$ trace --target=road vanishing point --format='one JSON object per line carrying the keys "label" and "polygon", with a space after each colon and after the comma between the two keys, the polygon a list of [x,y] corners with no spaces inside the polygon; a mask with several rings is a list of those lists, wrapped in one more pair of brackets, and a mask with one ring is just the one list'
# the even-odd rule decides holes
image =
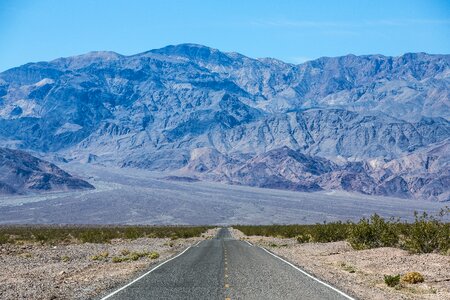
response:
{"label": "road vanishing point", "polygon": [[100,300],[187,299],[204,300],[265,299],[309,299],[315,300],[338,299],[355,299],[350,296],[326,283],[314,277],[288,262],[265,249],[244,241],[233,239],[227,228],[221,228],[214,239],[206,240],[188,248],[177,255],[154,267],[146,273],[122,287],[115,290]]}

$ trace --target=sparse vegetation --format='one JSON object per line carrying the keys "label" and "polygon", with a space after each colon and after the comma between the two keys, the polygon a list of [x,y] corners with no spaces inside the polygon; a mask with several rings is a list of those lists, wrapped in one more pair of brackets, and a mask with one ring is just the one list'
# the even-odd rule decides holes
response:
{"label": "sparse vegetation", "polygon": [[146,251],[138,252],[131,252],[126,249],[121,251],[122,257],[113,257],[112,260],[113,263],[118,263],[128,261],[136,261],[143,257],[147,257],[150,259],[156,259],[160,256],[158,252],[154,251],[150,252]]}
{"label": "sparse vegetation", "polygon": [[395,221],[386,221],[375,213],[370,219],[363,218],[357,223],[349,227],[348,235],[347,239],[354,249],[360,250],[381,247],[391,247],[397,245],[399,240],[399,224]]}
{"label": "sparse vegetation", "polygon": [[109,252],[107,251],[103,251],[96,255],[92,256],[91,255],[91,260],[98,261],[102,261],[107,259],[109,255]]}
{"label": "sparse vegetation", "polygon": [[384,280],[385,284],[389,286],[389,287],[393,287],[397,286],[400,282],[400,274],[396,275],[384,275]]}
{"label": "sparse vegetation", "polygon": [[190,227],[184,226],[99,226],[95,227],[91,226],[0,226],[0,244],[10,243],[35,242],[52,245],[63,243],[110,243],[112,239],[134,239],[147,237],[150,238],[170,238],[173,240],[180,238],[198,237],[204,232],[213,227],[203,226]]}
{"label": "sparse vegetation", "polygon": [[[437,250],[438,252],[447,253],[450,248],[450,223],[443,223],[434,217],[424,213],[421,215],[415,212],[415,221],[409,227],[405,235],[404,247],[414,253],[429,253]],[[444,209],[439,216],[443,216],[446,212]]]}
{"label": "sparse vegetation", "polygon": [[63,256],[62,258],[61,256],[61,261],[64,262],[69,262],[71,260],[69,256]]}
{"label": "sparse vegetation", "polygon": [[9,242],[9,236],[6,234],[4,234],[0,233],[0,245],[3,244],[5,244]]}
{"label": "sparse vegetation", "polygon": [[126,256],[130,254],[130,250],[126,249],[122,249],[124,250],[121,250],[121,255]]}
{"label": "sparse vegetation", "polygon": [[113,257],[112,260],[113,263],[120,263],[125,261],[129,261],[129,258],[127,257]]}
{"label": "sparse vegetation", "polygon": [[346,271],[350,273],[355,273],[356,271],[355,267],[354,267],[343,262],[340,265],[341,268]]}
{"label": "sparse vegetation", "polygon": [[158,259],[160,255],[159,254],[159,253],[154,251],[152,252],[147,256],[151,259]]}
{"label": "sparse vegetation", "polygon": [[424,282],[424,278],[422,274],[418,272],[409,272],[402,276],[401,277],[401,281],[406,283],[413,284]]}
{"label": "sparse vegetation", "polygon": [[446,208],[436,217],[424,213],[420,215],[416,213],[414,222],[408,223],[393,219],[386,220],[376,214],[367,219],[365,217],[356,223],[350,222],[337,222],[309,225],[275,225],[253,226],[233,226],[247,235],[255,235],[288,238],[296,238],[299,243],[314,242],[330,242],[346,240],[351,244],[353,248],[358,250],[382,247],[396,247],[404,249],[414,253],[422,253],[439,252],[444,254],[449,253],[450,243],[450,223],[446,223],[441,221],[444,216],[450,212],[450,208]]}

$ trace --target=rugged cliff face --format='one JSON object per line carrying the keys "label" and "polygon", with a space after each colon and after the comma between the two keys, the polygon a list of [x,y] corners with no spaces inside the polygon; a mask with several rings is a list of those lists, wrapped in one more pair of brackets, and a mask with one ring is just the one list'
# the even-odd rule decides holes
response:
{"label": "rugged cliff face", "polygon": [[[407,54],[397,57],[351,55],[335,58],[323,58],[298,65],[289,64],[273,59],[252,59],[236,53],[225,53],[201,45],[183,44],[150,51],[132,56],[124,56],[110,52],[98,52],[46,62],[32,63],[0,73],[0,144],[9,147],[56,153],[68,159],[158,170],[178,170],[207,178],[243,184],[310,190],[339,188],[373,194],[381,194],[442,200],[447,200],[447,186],[441,186],[443,175],[431,180],[425,171],[416,180],[410,177],[410,170],[399,171],[400,161],[411,160],[411,167],[420,171],[428,149],[448,144],[450,136],[450,59],[450,55]],[[310,173],[300,155],[320,165],[326,162],[330,169],[319,174]],[[448,172],[447,165],[440,164],[440,172]],[[288,173],[291,162],[296,166]],[[296,165],[299,158],[301,166]]]}
{"label": "rugged cliff face", "polygon": [[74,190],[87,189],[95,188],[87,182],[73,177],[53,164],[30,155],[23,151],[4,148],[0,148],[0,194],[20,194],[29,192],[52,191]]}

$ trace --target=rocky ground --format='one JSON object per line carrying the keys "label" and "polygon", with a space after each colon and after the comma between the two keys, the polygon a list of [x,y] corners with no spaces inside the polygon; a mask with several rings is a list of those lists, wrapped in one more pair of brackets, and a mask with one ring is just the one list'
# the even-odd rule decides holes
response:
{"label": "rocky ground", "polygon": [[[290,239],[254,236],[247,237],[240,231],[233,229],[233,235],[237,238],[247,240],[257,245],[262,246],[296,264],[306,271],[326,281],[359,299],[409,299],[450,299],[450,256],[435,254],[410,254],[406,251],[394,248],[381,248],[356,251],[346,242],[320,243],[312,243],[300,244],[294,239]],[[390,275],[403,274],[412,271],[421,272],[425,279],[424,283],[410,284],[402,283],[396,288],[388,287],[384,282],[384,275]]]}
{"label": "rocky ground", "polygon": [[[109,244],[60,244],[55,246],[34,244],[8,244],[0,245],[0,299],[4,300],[31,299],[95,299],[121,284],[127,282],[134,277],[185,248],[202,239],[209,238],[215,235],[215,230],[210,230],[201,237],[195,238],[171,240],[167,238],[142,238],[134,240],[114,240]],[[112,261],[114,257],[124,257],[127,252],[154,252],[159,254],[158,258],[152,259],[147,256],[134,260],[116,263]]]}

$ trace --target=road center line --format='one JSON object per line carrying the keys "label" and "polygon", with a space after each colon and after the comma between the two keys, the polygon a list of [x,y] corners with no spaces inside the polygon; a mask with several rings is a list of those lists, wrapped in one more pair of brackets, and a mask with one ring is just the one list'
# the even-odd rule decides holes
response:
{"label": "road center line", "polygon": [[334,287],[330,285],[311,275],[305,271],[299,268],[291,263],[276,255],[266,249],[262,247],[258,247],[260,248],[269,254],[275,257],[289,265],[294,268],[298,271],[312,279],[316,281],[333,290],[346,298],[350,300],[357,300],[350,296]]}
{"label": "road center line", "polygon": [[143,278],[163,265],[169,262],[185,253],[185,252],[191,248],[191,246],[185,249],[185,250],[173,257],[161,263],[149,271],[132,281],[124,286],[113,292],[102,298],[101,299],[101,300],[105,300],[111,297],[121,291],[130,286],[136,282]]}

